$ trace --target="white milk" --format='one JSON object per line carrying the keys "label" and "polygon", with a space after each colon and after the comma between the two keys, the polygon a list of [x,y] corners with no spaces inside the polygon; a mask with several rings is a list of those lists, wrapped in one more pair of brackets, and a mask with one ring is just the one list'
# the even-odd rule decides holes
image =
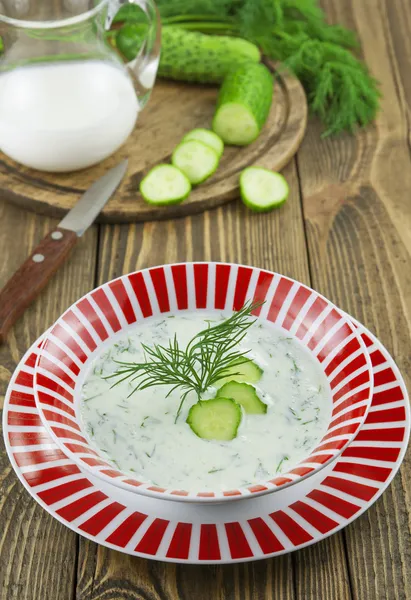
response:
{"label": "white milk", "polygon": [[59,172],[81,169],[97,163],[115,152],[125,141],[135,126],[139,108],[137,97],[131,81],[121,69],[104,62],[96,61],[87,61],[23,67],[0,75],[0,149],[15,160],[27,166],[41,170]]}
{"label": "white milk", "polygon": [[[270,478],[290,469],[308,455],[325,433],[331,416],[331,390],[320,365],[298,341],[285,335],[284,331],[273,327],[264,327],[257,324],[250,328],[240,347],[242,351],[251,350],[249,355],[263,370],[263,376],[256,386],[258,395],[268,406],[266,415],[244,415],[236,438],[228,442],[207,441],[196,436],[186,422],[188,410],[197,400],[193,393],[187,398],[180,417],[175,424],[175,417],[182,394],[178,389],[167,397],[168,387],[154,387],[130,395],[134,384],[127,380],[112,389],[113,380],[103,379],[118,368],[118,361],[137,362],[144,360],[141,344],[166,344],[176,334],[183,348],[191,337],[207,326],[205,319],[221,319],[218,313],[190,313],[175,318],[152,319],[130,330],[128,335],[113,341],[112,345],[96,358],[91,365],[83,386],[81,411],[84,426],[91,443],[102,455],[125,472],[161,486],[192,490],[207,489],[219,490],[232,488]],[[213,396],[216,391],[211,389],[205,397]]]}

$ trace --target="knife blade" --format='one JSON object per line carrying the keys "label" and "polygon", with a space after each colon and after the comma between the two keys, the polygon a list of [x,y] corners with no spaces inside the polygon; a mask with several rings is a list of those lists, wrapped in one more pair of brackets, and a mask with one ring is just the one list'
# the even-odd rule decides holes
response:
{"label": "knife blade", "polygon": [[60,228],[70,230],[81,236],[94,221],[118,187],[122,180],[127,170],[128,160],[124,160],[115,167],[111,169],[103,176],[94,182],[62,220],[59,224]]}
{"label": "knife blade", "polygon": [[0,293],[0,344],[4,341],[9,330],[48,282],[52,276],[66,259],[70,251],[75,245],[78,240],[93,222],[117,189],[127,171],[128,161],[124,160],[92,184],[90,188],[82,195],[76,204],[53,230],[38,244],[29,257],[20,267],[6,284]]}

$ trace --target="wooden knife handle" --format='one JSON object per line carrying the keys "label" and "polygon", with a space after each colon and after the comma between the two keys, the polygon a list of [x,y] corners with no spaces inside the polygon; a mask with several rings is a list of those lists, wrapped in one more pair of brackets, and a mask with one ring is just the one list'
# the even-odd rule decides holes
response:
{"label": "wooden knife handle", "polygon": [[56,228],[45,237],[7,283],[0,293],[0,343],[3,343],[9,330],[29,305],[37,296],[66,258],[78,239],[74,232],[60,228]]}

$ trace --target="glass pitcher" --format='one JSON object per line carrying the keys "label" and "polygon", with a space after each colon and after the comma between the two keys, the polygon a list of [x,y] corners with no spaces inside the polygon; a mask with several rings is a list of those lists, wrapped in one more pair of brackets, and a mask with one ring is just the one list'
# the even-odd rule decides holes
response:
{"label": "glass pitcher", "polygon": [[[0,33],[3,49],[0,59],[0,150],[23,165],[44,171],[61,172],[85,168],[101,161],[117,150],[125,141],[133,130],[139,113],[147,103],[156,77],[160,51],[160,19],[153,0],[132,0],[128,2],[113,0],[0,0]],[[110,42],[109,26],[123,4],[133,4],[141,10],[142,36],[140,49],[133,61],[126,64]]]}

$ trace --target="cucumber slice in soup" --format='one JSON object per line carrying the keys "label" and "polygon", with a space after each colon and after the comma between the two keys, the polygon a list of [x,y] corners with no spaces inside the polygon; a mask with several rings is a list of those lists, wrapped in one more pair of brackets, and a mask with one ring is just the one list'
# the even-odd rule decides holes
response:
{"label": "cucumber slice in soup", "polygon": [[233,362],[231,367],[226,368],[227,375],[215,383],[215,387],[220,388],[225,384],[232,381],[252,383],[257,383],[261,378],[263,371],[256,363],[249,359],[239,364],[238,361]]}
{"label": "cucumber slice in soup", "polygon": [[202,182],[212,175],[216,171],[219,162],[219,158],[216,152],[209,146],[198,140],[189,140],[181,143],[176,147],[172,155],[172,164],[183,172],[192,184],[198,184]]}
{"label": "cucumber slice in soup", "polygon": [[281,174],[259,167],[248,167],[241,173],[240,180],[240,192],[243,203],[251,209],[258,212],[262,212],[277,208],[284,204],[288,197],[289,193],[289,187],[287,182]]}
{"label": "cucumber slice in soup", "polygon": [[253,386],[246,383],[242,383],[235,381],[230,381],[221,387],[217,393],[217,397],[233,398],[233,399],[244,408],[245,412],[249,414],[265,414],[267,411],[267,405],[263,402],[261,400],[257,394],[256,390]]}
{"label": "cucumber slice in soup", "polygon": [[222,139],[215,133],[207,129],[199,128],[191,131],[183,138],[183,142],[191,140],[197,140],[205,144],[213,149],[217,154],[220,159],[222,155],[224,150],[224,143]]}
{"label": "cucumber slice in soup", "polygon": [[234,399],[219,397],[208,400],[201,400],[191,407],[186,421],[194,433],[200,438],[208,440],[229,441],[235,438],[242,418],[242,411],[240,406]]}
{"label": "cucumber slice in soup", "polygon": [[170,165],[163,164],[154,167],[140,183],[140,191],[145,201],[150,204],[157,205],[168,205],[180,203],[190,194],[191,188],[191,184],[187,177],[180,170],[175,167]]}

